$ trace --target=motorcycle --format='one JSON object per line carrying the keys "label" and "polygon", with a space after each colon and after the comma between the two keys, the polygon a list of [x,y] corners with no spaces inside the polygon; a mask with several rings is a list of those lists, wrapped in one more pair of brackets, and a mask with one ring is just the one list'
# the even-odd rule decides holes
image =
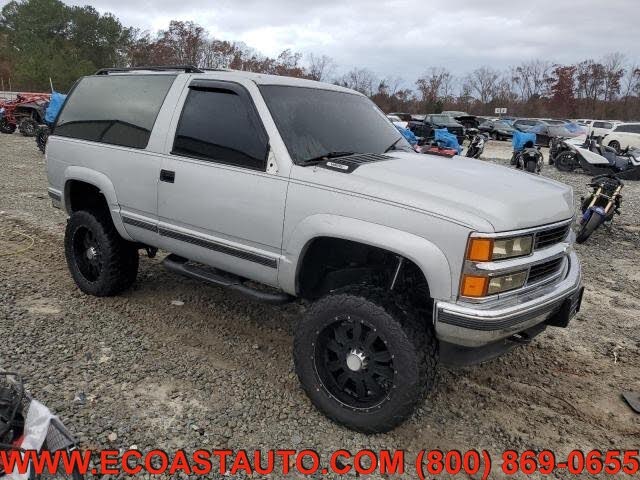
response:
{"label": "motorcycle", "polygon": [[485,144],[488,140],[488,136],[484,134],[479,133],[475,133],[470,140],[470,144],[464,156],[472,158],[479,159],[482,154],[484,150]]}
{"label": "motorcycle", "polygon": [[640,180],[640,151],[628,148],[619,153],[613,148],[599,144],[596,139],[590,138],[580,146],[568,141],[563,142],[564,149],[555,158],[556,168],[561,171],[571,172],[578,168],[582,168],[585,172],[593,175],[614,174],[621,179],[630,180]]}
{"label": "motorcycle", "polygon": [[511,160],[511,165],[515,166],[516,168],[539,174],[542,168],[543,162],[543,157],[539,147],[535,147],[536,139],[535,133],[515,131],[512,143],[514,148]]}
{"label": "motorcycle", "polygon": [[620,179],[612,174],[605,174],[593,178],[588,185],[593,188],[592,194],[586,199],[582,198],[582,203],[581,207],[582,215],[579,222],[580,228],[576,238],[576,243],[582,243],[586,241],[599,226],[606,222],[612,222],[614,214],[620,214],[620,209],[622,198],[621,191],[624,185]]}

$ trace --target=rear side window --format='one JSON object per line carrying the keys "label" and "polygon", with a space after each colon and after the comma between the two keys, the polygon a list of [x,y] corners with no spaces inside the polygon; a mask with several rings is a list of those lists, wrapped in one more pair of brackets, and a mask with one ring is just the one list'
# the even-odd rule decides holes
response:
{"label": "rear side window", "polygon": [[610,129],[614,126],[609,122],[594,122],[593,125],[594,128],[601,128],[606,129]]}
{"label": "rear side window", "polygon": [[231,89],[191,87],[188,94],[177,129],[172,152],[174,154],[257,170],[265,171],[269,140],[248,96]]}
{"label": "rear side window", "polygon": [[627,133],[631,132],[631,130],[630,125],[620,125],[614,130],[617,132]]}
{"label": "rear side window", "polygon": [[83,78],[76,86],[68,98],[55,126],[55,135],[141,149],[146,148],[157,116],[167,93],[175,78],[175,75],[103,75]]}
{"label": "rear side window", "polygon": [[633,124],[628,126],[629,130],[627,130],[631,133],[640,133],[640,124]]}

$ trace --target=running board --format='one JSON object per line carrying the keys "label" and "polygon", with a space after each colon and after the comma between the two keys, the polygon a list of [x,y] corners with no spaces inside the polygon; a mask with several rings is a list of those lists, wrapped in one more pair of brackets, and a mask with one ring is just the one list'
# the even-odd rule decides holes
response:
{"label": "running board", "polygon": [[189,264],[189,260],[172,253],[163,260],[163,265],[170,271],[191,278],[234,290],[257,301],[268,304],[277,305],[288,303],[292,301],[294,297],[282,292],[271,292],[255,289],[244,284],[242,278],[229,273],[216,270],[209,269],[205,267]]}

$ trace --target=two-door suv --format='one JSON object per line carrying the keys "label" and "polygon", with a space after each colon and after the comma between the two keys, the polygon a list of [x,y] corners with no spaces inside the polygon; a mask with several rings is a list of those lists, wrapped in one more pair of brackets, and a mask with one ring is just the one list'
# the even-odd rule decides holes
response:
{"label": "two-door suv", "polygon": [[168,252],[163,264],[172,271],[234,290],[254,299],[277,304],[301,298],[312,303],[297,326],[294,343],[295,367],[304,390],[317,408],[336,421],[363,432],[387,431],[405,420],[432,387],[438,362],[470,364],[493,358],[513,346],[527,342],[550,325],[564,327],[579,307],[582,293],[580,264],[572,248],[573,194],[568,186],[529,174],[472,159],[439,157],[414,153],[394,126],[368,98],[351,90],[314,81],[233,71],[202,71],[192,66],[102,70],[77,81],[57,119],[46,149],[50,197],[69,214],[65,237],[65,253],[71,274],[81,291],[98,296],[114,295],[132,285],[136,278],[139,250],[154,255],[158,249]]}

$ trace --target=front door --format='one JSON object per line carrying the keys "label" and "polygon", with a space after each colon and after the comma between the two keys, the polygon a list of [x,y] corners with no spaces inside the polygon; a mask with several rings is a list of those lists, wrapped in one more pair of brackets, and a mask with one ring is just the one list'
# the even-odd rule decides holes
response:
{"label": "front door", "polygon": [[277,285],[277,268],[281,253],[282,233],[288,177],[268,172],[266,166],[269,153],[269,139],[248,91],[237,83],[207,80],[194,80],[189,87],[176,131],[171,153],[164,158],[158,191],[159,232],[163,248],[182,256],[264,283]]}

